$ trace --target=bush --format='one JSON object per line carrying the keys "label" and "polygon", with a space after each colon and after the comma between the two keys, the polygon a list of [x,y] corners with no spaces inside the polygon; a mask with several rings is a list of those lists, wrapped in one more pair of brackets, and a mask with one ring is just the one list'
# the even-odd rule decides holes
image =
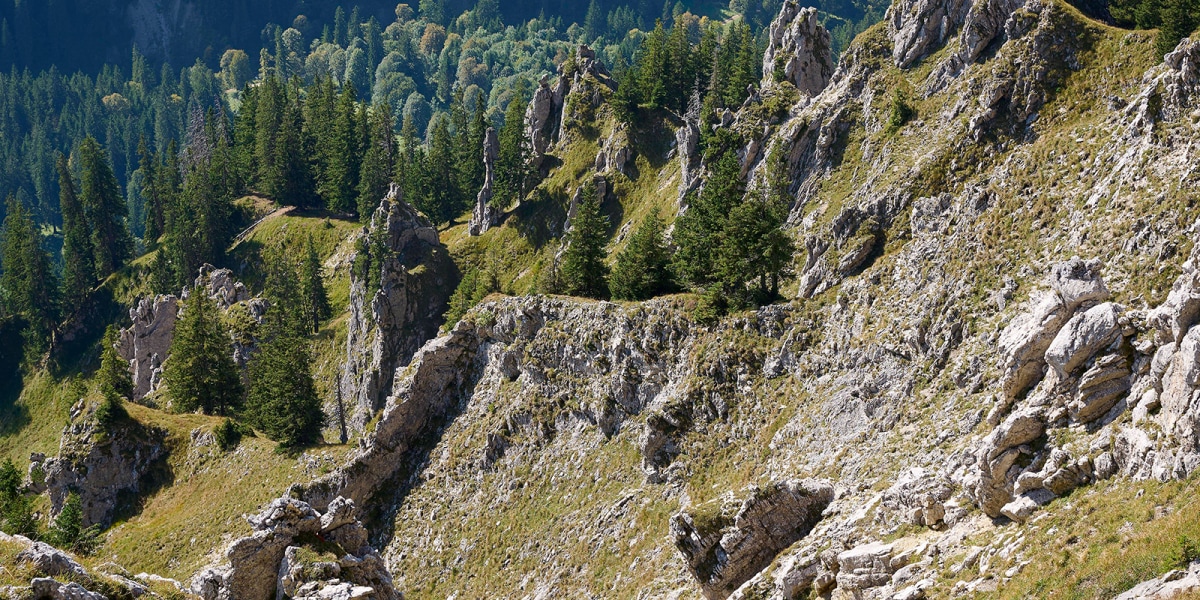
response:
{"label": "bush", "polygon": [[32,503],[21,491],[21,476],[11,459],[6,459],[0,466],[0,531],[12,535],[23,535],[29,537],[36,537],[37,529],[37,522],[33,515]]}
{"label": "bush", "polygon": [[894,94],[891,102],[889,115],[887,123],[886,131],[888,135],[892,135],[913,119],[916,115],[916,111],[909,103],[906,95],[898,89]]}
{"label": "bush", "polygon": [[1200,543],[1186,535],[1180,535],[1178,543],[1178,547],[1175,554],[1174,561],[1176,568],[1185,569],[1193,562],[1200,560]]}
{"label": "bush", "polygon": [[253,437],[254,433],[252,429],[246,425],[235,421],[231,418],[227,418],[214,428],[213,432],[215,440],[218,446],[224,453],[236,449],[243,437]]}
{"label": "bush", "polygon": [[128,414],[124,407],[122,398],[113,396],[105,396],[96,410],[95,415],[96,420],[102,430],[107,431],[116,423],[127,418]]}
{"label": "bush", "polygon": [[101,530],[97,525],[83,528],[83,521],[81,499],[77,493],[71,491],[62,509],[47,532],[46,541],[59,548],[83,554],[90,554],[98,546]]}

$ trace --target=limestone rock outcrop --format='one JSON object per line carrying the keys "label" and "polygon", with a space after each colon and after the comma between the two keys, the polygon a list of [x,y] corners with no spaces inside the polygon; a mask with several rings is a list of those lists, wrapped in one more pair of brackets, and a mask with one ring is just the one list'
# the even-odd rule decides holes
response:
{"label": "limestone rock outcrop", "polygon": [[[1079,307],[1106,300],[1110,294],[1100,275],[1098,261],[1084,261],[1076,257],[1069,261],[1053,265],[1048,281],[1053,292],[1038,292],[1030,301],[1028,309],[1017,316],[1001,333],[999,343],[1003,372],[1001,386],[1004,397],[1009,401],[1023,393],[1040,378],[1046,362],[1049,358],[1047,352],[1059,332]],[[1066,336],[1059,344],[1068,344],[1074,337]],[[1055,350],[1053,355],[1057,356],[1066,349]]]}
{"label": "limestone rock outcrop", "polygon": [[763,61],[763,77],[760,88],[764,90],[777,81],[788,81],[805,96],[815,96],[825,89],[834,71],[831,34],[819,23],[817,10],[811,7],[802,9],[795,0],[787,0],[783,5],[779,14],[769,27],[768,45]]}
{"label": "limestone rock outcrop", "polygon": [[821,518],[822,511],[833,500],[833,487],[827,483],[811,480],[788,480],[776,483],[764,489],[750,488],[741,501],[731,497],[715,500],[705,505],[686,510],[672,517],[670,527],[671,536],[693,575],[697,578],[705,595],[710,598],[724,598],[774,559],[779,552],[806,535]]}
{"label": "limestone rock outcrop", "polygon": [[[180,317],[181,301],[175,294],[141,298],[129,312],[132,324],[119,332],[118,353],[129,362],[134,388],[133,402],[145,402],[156,391],[162,382],[163,365],[168,358],[176,321]],[[182,295],[184,299],[196,290],[202,290],[214,300],[222,311],[228,314],[232,310],[242,311],[256,324],[261,324],[269,305],[264,298],[252,298],[243,284],[235,279],[230,269],[219,269],[207,264],[201,267],[199,274],[191,287],[184,290]],[[254,350],[254,341],[243,336],[235,336],[233,342],[233,359],[240,368],[247,364]]]}
{"label": "limestone rock outcrop", "polygon": [[27,586],[0,586],[0,598],[51,600],[110,600],[106,593],[118,592],[111,600],[127,598],[143,598],[156,599],[161,597],[143,584],[152,579],[167,580],[143,573],[134,578],[119,574],[107,572],[102,567],[95,572],[90,571],[68,553],[41,542],[31,540],[21,535],[11,536],[0,531],[0,544],[15,546],[20,549],[16,552],[12,565],[0,565],[0,569],[15,566],[30,570],[33,575]]}
{"label": "limestone rock outcrop", "polygon": [[430,222],[400,198],[398,189],[394,186],[372,216],[371,223],[358,234],[351,282],[346,361],[340,374],[339,404],[326,411],[350,430],[360,431],[382,406],[391,389],[396,370],[407,365],[414,352],[437,333],[447,301],[457,282],[455,269]]}
{"label": "limestone rock outcrop", "polygon": [[1116,596],[1114,600],[1166,600],[1200,592],[1200,561],[1193,561],[1184,569],[1174,569],[1159,577],[1145,581]]}
{"label": "limestone rock outcrop", "polygon": [[[368,543],[365,527],[351,517],[355,510],[352,502],[339,498],[330,503],[330,511],[322,516],[306,503],[286,497],[273,500],[261,513],[246,518],[255,533],[231,543],[225,550],[223,563],[204,569],[193,578],[189,591],[205,600],[268,600],[280,598],[369,598],[381,600],[398,600],[402,597],[396,590],[382,558]],[[302,549],[315,545],[309,554],[330,556],[329,560],[306,561]]]}
{"label": "limestone rock outcrop", "polygon": [[908,67],[945,43],[958,28],[973,3],[968,0],[903,0],[892,4],[885,17],[893,43],[893,59],[898,67]]}
{"label": "limestone rock outcrop", "polygon": [[526,131],[525,138],[530,140],[531,158],[531,163],[534,168],[540,168],[546,152],[557,138],[558,132],[558,125],[557,120],[560,116],[562,99],[555,97],[555,93],[550,84],[549,76],[542,78],[533,94],[525,115]]}
{"label": "limestone rock outcrop", "polygon": [[79,493],[84,526],[97,525],[108,526],[119,512],[132,508],[129,502],[153,486],[156,474],[164,468],[168,452],[165,431],[126,419],[110,425],[108,431],[101,431],[93,418],[81,411],[78,418],[65,427],[58,456],[49,458],[34,455],[35,462],[42,473],[51,504],[51,514],[58,514],[71,492]]}
{"label": "limestone rock outcrop", "polygon": [[489,127],[486,132],[483,144],[483,159],[485,170],[485,176],[483,188],[478,193],[474,210],[468,226],[469,235],[478,236],[497,225],[502,215],[500,211],[491,205],[494,196],[495,174],[495,163],[499,155],[499,142],[495,128]]}
{"label": "limestone rock outcrop", "polygon": [[615,89],[615,84],[605,66],[597,59],[595,51],[586,45],[580,44],[572,58],[560,65],[557,78],[552,87],[550,77],[544,77],[538,84],[525,115],[525,137],[530,141],[531,165],[536,169],[541,169],[547,152],[562,138],[563,130],[570,120],[567,97],[574,92],[586,93],[590,89],[592,96],[580,99],[595,108],[602,102],[601,89],[583,85],[586,77],[609,89]]}
{"label": "limestone rock outcrop", "polygon": [[951,482],[947,479],[922,468],[915,468],[902,473],[895,483],[882,495],[882,504],[901,515],[905,523],[932,528],[942,526],[946,517],[946,503],[950,500],[953,490]]}
{"label": "limestone rock outcrop", "polygon": [[162,365],[168,354],[178,313],[178,298],[173,295],[159,295],[140,299],[130,311],[131,326],[120,331],[119,353],[131,364],[131,375],[134,386],[133,401],[139,401],[161,384],[162,374]]}

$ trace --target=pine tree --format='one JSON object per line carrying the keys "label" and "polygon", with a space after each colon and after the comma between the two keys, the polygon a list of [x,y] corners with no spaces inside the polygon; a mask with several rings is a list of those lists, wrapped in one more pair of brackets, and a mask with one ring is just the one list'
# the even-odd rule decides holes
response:
{"label": "pine tree", "polygon": [[1159,54],[1164,56],[1174,50],[1182,39],[1189,36],[1195,31],[1200,18],[1197,12],[1200,8],[1194,0],[1163,0],[1164,4],[1161,10],[1161,24],[1156,41]]}
{"label": "pine tree", "polygon": [[10,535],[22,535],[28,537],[35,538],[37,533],[37,523],[33,514],[32,500],[24,495],[21,489],[22,479],[21,474],[11,459],[5,459],[0,465],[0,532],[6,533]]}
{"label": "pine tree", "polygon": [[394,122],[390,106],[385,102],[373,108],[370,112],[369,141],[363,158],[358,191],[358,213],[361,221],[367,222],[382,199],[387,193],[393,178],[393,170],[397,157],[394,130]]}
{"label": "pine tree", "polygon": [[352,85],[347,85],[338,98],[335,110],[333,127],[330,132],[329,153],[325,172],[321,174],[319,190],[329,209],[337,212],[352,213],[357,209],[357,179],[361,163],[356,98],[355,90]]}
{"label": "pine tree", "polygon": [[311,357],[304,334],[311,325],[298,302],[302,292],[298,289],[296,271],[277,249],[267,256],[267,278],[265,294],[271,302],[259,351],[249,366],[250,389],[247,400],[247,411],[254,424],[283,447],[291,448],[319,441],[324,418],[321,402],[316,393],[311,372]]}
{"label": "pine tree", "polygon": [[59,155],[56,166],[59,175],[60,195],[60,208],[63,221],[62,273],[63,279],[63,290],[62,295],[66,307],[80,307],[89,295],[96,281],[95,257],[90,230],[81,204],[75,190],[75,185],[64,156]]}
{"label": "pine tree", "polygon": [[589,181],[582,190],[580,201],[566,237],[567,246],[563,256],[561,274],[566,294],[596,298],[605,298],[608,292],[606,281],[608,270],[605,260],[607,255],[605,249],[607,231],[609,224],[608,218],[601,214],[599,200],[595,184]]}
{"label": "pine tree", "polygon": [[121,268],[130,257],[132,250],[132,240],[125,222],[127,209],[106,153],[93,138],[87,137],[80,145],[78,151],[82,173],[80,197],[86,213],[88,223],[92,230],[96,269],[98,277],[105,277]]}
{"label": "pine tree", "polygon": [[664,226],[656,208],[646,219],[630,239],[626,247],[617,257],[610,281],[610,287],[613,298],[625,300],[643,300],[651,298],[665,290],[669,283],[668,267],[670,258],[664,238]]}
{"label": "pine tree", "polygon": [[23,204],[14,197],[10,196],[7,205],[7,212],[4,223],[3,270],[0,274],[0,298],[7,313],[24,318],[27,323],[24,333],[29,350],[39,352],[45,349],[56,321],[57,292],[58,284],[50,266],[50,259],[41,244],[41,235]]}
{"label": "pine tree", "polygon": [[425,200],[416,207],[427,215],[434,223],[438,224],[450,222],[463,208],[461,200],[462,195],[458,187],[458,180],[456,176],[454,144],[447,117],[436,118],[431,128],[429,147],[426,159],[427,179],[423,182],[426,186]]}
{"label": "pine tree", "polygon": [[193,289],[182,303],[182,312],[176,326],[168,357],[164,365],[164,378],[173,409],[177,412],[192,412],[200,410],[207,414],[227,414],[240,405],[243,391],[241,381],[232,357],[232,344],[215,303],[201,286]]}
{"label": "pine tree", "polygon": [[109,324],[102,341],[101,364],[96,376],[97,388],[102,398],[102,403],[96,413],[97,421],[105,427],[125,416],[125,411],[121,403],[133,397],[133,386],[129,371],[129,364],[117,353],[118,338],[116,328]]}
{"label": "pine tree", "polygon": [[492,205],[497,208],[504,209],[523,197],[527,191],[531,174],[528,142],[524,130],[524,108],[526,104],[522,86],[510,101],[505,114],[505,120],[498,137],[499,149],[496,166],[495,181],[496,192],[492,199]]}
{"label": "pine tree", "polygon": [[300,275],[301,292],[304,298],[304,313],[307,321],[311,326],[313,332],[319,331],[321,322],[328,318],[332,312],[321,275],[322,264],[309,235],[306,241],[305,250],[306,255]]}
{"label": "pine tree", "polygon": [[599,7],[596,0],[591,0],[585,16],[583,28],[583,34],[585,43],[591,43],[601,36],[602,18]]}
{"label": "pine tree", "polygon": [[675,223],[674,240],[678,248],[673,265],[676,273],[682,282],[698,287],[702,287],[715,280],[714,250],[719,248],[728,217],[741,202],[744,195],[744,185],[740,176],[740,163],[735,153],[727,150],[721,154],[712,165],[712,173],[703,189],[697,194],[693,194],[688,207]]}

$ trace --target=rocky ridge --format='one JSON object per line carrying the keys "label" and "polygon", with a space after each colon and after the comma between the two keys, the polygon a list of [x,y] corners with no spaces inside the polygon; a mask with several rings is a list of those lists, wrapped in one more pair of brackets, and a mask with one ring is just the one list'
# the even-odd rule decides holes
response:
{"label": "rocky ridge", "polygon": [[[109,600],[109,596],[158,599],[165,597],[152,590],[151,586],[168,586],[177,592],[183,588],[178,582],[143,573],[131,576],[113,565],[111,572],[91,571],[78,562],[73,556],[42,542],[31,540],[23,536],[10,536],[0,531],[0,544],[19,547],[13,566],[26,568],[34,575],[27,586],[0,586],[0,598],[34,598],[42,600]],[[95,590],[104,590],[108,595]]]}
{"label": "rocky ridge", "polygon": [[[459,567],[491,559],[483,540],[459,537],[439,523],[502,515],[535,481],[525,469],[548,469],[558,481],[589,481],[590,459],[557,459],[637,448],[637,473],[608,473],[627,489],[590,491],[611,501],[599,522],[578,524],[585,539],[603,540],[645,514],[630,504],[674,506],[679,535],[628,551],[637,567],[612,590],[633,580],[652,593],[672,594],[695,582],[713,596],[790,598],[806,590],[856,597],[923,597],[939,586],[937,570],[954,565],[965,590],[984,590],[1015,575],[989,575],[993,561],[1022,561],[1019,546],[995,556],[963,546],[964,535],[1027,520],[1046,503],[1106,478],[1185,477],[1194,467],[1194,430],[1188,373],[1191,262],[1168,299],[1154,308],[1130,303],[1145,256],[1159,260],[1168,238],[1189,244],[1187,230],[1148,233],[1137,246],[1115,249],[1106,238],[1051,232],[1045,240],[1058,249],[1022,248],[1019,263],[993,283],[979,280],[974,262],[990,266],[983,248],[1000,207],[1024,200],[1018,167],[1037,143],[1052,90],[1082,69],[1085,50],[1070,41],[1081,26],[1060,2],[898,2],[884,25],[848,51],[826,86],[797,102],[785,119],[756,125],[753,109],[731,116],[723,126],[762,131],[744,153],[748,172],[758,182],[771,162],[784,164],[796,182],[792,223],[805,249],[798,296],[812,303],[770,307],[710,329],[695,326],[669,302],[650,302],[631,309],[609,304],[523,297],[484,305],[416,355],[395,386],[377,430],[345,468],[296,492],[317,506],[338,494],[384,502],[387,482],[403,481],[383,524],[400,581],[422,587],[431,561]],[[775,385],[800,404],[767,439],[771,453],[753,469],[765,489],[809,475],[832,481],[830,500],[797,538],[775,544],[745,533],[788,514],[777,509],[676,552],[674,539],[694,540],[683,524],[706,503],[691,501],[705,438],[733,440],[740,453],[764,424],[742,407],[761,406],[764,391]],[[558,581],[527,588],[542,595],[584,590],[561,538],[541,554],[532,540],[511,548],[504,565],[532,556],[553,556],[533,566],[499,568],[513,580]],[[935,61],[918,84],[923,154],[914,155],[910,133],[883,135],[888,102],[881,83],[925,60]],[[1130,127],[1139,113],[1099,107],[1114,142],[1091,144],[1090,162],[1139,145],[1139,157],[1185,155],[1191,149]],[[1137,86],[1187,100],[1194,84],[1188,42]],[[826,188],[851,150],[864,159],[855,185],[840,204],[830,202]],[[937,176],[943,156],[968,150],[983,143],[1001,159]],[[1142,117],[1159,132],[1188,126],[1170,101],[1158,108],[1147,92]],[[723,553],[737,574],[724,581],[687,557]],[[1093,189],[1109,172],[1064,166],[1072,189]],[[677,140],[684,171],[704,172],[686,150],[695,131],[684,125]],[[883,543],[883,536],[903,524],[932,533]],[[807,31],[786,6],[773,31]],[[1154,440],[1137,426],[1147,418],[1172,433]],[[1127,181],[1154,187],[1160,179],[1126,170]],[[1070,232],[1082,207],[1058,213]],[[847,439],[864,452],[852,458],[836,451]],[[465,506],[437,508],[448,497],[470,497]],[[1172,157],[1160,166],[1164,173],[1185,163]],[[749,354],[738,351],[740,335],[752,340]],[[746,549],[728,552],[736,539],[752,540]],[[916,157],[899,177],[887,174]],[[417,466],[398,470],[403,456]]]}
{"label": "rocky ridge", "polygon": [[398,188],[394,186],[355,240],[356,252],[352,269],[346,358],[341,370],[337,404],[326,411],[350,430],[358,433],[383,405],[397,369],[403,368],[421,345],[436,334],[449,297],[457,283],[457,273],[440,242],[435,227],[399,196]]}
{"label": "rocky ridge", "polygon": [[[1189,108],[1197,89],[1200,43],[1186,40],[1161,66],[1138,63],[1145,39],[1088,25],[1057,0],[900,0],[882,24],[849,49],[828,82],[781,113],[763,117],[768,88],[721,124],[752,135],[743,152],[746,171],[758,184],[779,164],[795,181],[791,227],[804,247],[795,300],[700,326],[688,316],[687,299],[663,299],[632,305],[543,297],[508,298],[482,304],[444,335],[420,345],[405,327],[370,330],[371,277],[361,277],[347,371],[373,378],[376,398],[355,404],[378,419],[345,466],[297,487],[252,522],[257,533],[229,547],[228,564],[197,577],[198,589],[218,596],[242,576],[258,581],[253,592],[332,588],[333,561],[316,560],[317,580],[306,583],[296,540],[349,501],[371,509],[364,517],[398,587],[445,595],[614,596],[792,598],[811,592],[841,598],[920,598],[995,591],[1040,557],[1037,520],[1095,488],[1187,478],[1199,464],[1196,358],[1200,345],[1197,231],[1176,188],[1194,180],[1196,122]],[[561,80],[530,108],[543,151],[562,140],[569,85]],[[789,4],[771,29],[774,53],[800,52],[823,35]],[[421,239],[398,202],[382,207],[363,244],[391,235]],[[907,86],[917,117],[892,132],[887,125],[896,86]],[[685,151],[696,132],[685,124],[677,140],[681,166],[702,182],[703,161]],[[411,360],[373,361],[374,346],[412,343]],[[1130,591],[1134,596],[1195,579],[1180,571]],[[771,86],[783,90],[815,74],[794,72]],[[255,549],[243,570],[235,548]],[[1116,46],[1123,58],[1097,58]]]}
{"label": "rocky ridge", "polygon": [[357,519],[355,503],[340,497],[331,502],[323,515],[302,502],[285,497],[273,501],[260,513],[246,518],[254,530],[252,535],[235,540],[226,547],[222,563],[202,570],[193,579],[189,591],[204,600],[263,600],[289,598],[297,600],[352,600],[369,598],[377,600],[399,600],[403,597],[395,590],[383,559],[369,544],[367,531]]}

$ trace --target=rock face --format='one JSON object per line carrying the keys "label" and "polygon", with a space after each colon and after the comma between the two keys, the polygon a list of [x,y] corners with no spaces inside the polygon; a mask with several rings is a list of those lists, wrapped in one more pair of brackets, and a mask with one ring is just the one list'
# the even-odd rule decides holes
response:
{"label": "rock face", "polygon": [[[1029,308],[1017,316],[1002,332],[999,341],[1003,367],[1002,392],[1008,402],[1024,392],[1041,377],[1046,362],[1051,355],[1057,357],[1070,349],[1058,348],[1051,354],[1047,353],[1061,328],[1079,307],[1108,299],[1109,292],[1099,274],[1099,261],[1083,261],[1077,257],[1052,267],[1049,282],[1053,292],[1041,292],[1031,299]],[[1058,343],[1069,344],[1074,338],[1069,335]]]}
{"label": "rock face", "polygon": [[780,13],[772,23],[769,30],[768,45],[763,61],[763,78],[760,88],[765,89],[779,80],[790,82],[805,96],[815,96],[825,89],[834,71],[832,55],[831,34],[819,23],[817,10],[811,7],[802,9],[795,0],[789,0],[783,3]]}
{"label": "rock face", "polygon": [[882,502],[884,506],[902,515],[906,523],[914,525],[935,528],[942,526],[946,517],[946,502],[950,500],[953,490],[952,483],[945,478],[922,468],[914,468],[902,474],[898,479],[883,495]]}
{"label": "rock face", "polygon": [[765,489],[751,488],[741,502],[729,497],[677,514],[671,518],[670,535],[707,598],[725,598],[743,583],[773,560],[778,553],[807,534],[820,519],[822,511],[833,500],[833,488],[827,483],[809,480],[779,482]]}
{"label": "rock face", "polygon": [[12,563],[3,567],[17,566],[31,570],[33,575],[27,587],[0,586],[0,598],[34,598],[40,600],[110,600],[108,596],[95,590],[99,589],[109,593],[115,593],[114,598],[147,598],[156,599],[161,597],[150,591],[143,583],[150,580],[171,581],[142,573],[135,580],[123,575],[103,572],[103,567],[96,573],[91,572],[70,555],[45,543],[31,540],[22,536],[10,536],[0,531],[0,543],[19,547]]}
{"label": "rock face", "polygon": [[1175,569],[1157,578],[1145,581],[1118,595],[1114,600],[1166,600],[1176,597],[1185,596],[1200,591],[1200,561],[1194,561],[1185,569]]}
{"label": "rock face", "polygon": [[401,199],[394,185],[391,192],[375,212],[369,225],[358,236],[351,282],[346,361],[343,365],[339,387],[340,404],[328,413],[342,420],[349,429],[359,432],[383,405],[397,370],[407,365],[414,352],[437,333],[448,298],[457,283],[453,266],[439,240],[436,229],[412,207]]}
{"label": "rock face", "polygon": [[124,359],[130,362],[134,393],[132,400],[139,401],[161,384],[163,362],[167,356],[178,311],[178,298],[173,295],[159,295],[152,298],[148,297],[140,299],[135,307],[130,310],[131,326],[120,331],[119,352]]}
{"label": "rock face", "polygon": [[[133,402],[148,402],[147,397],[157,390],[162,381],[163,365],[167,359],[176,321],[180,316],[181,301],[175,295],[159,295],[140,299],[130,311],[131,326],[121,330],[118,347],[119,355],[129,361],[134,388]],[[267,300],[260,298],[252,298],[242,283],[235,280],[230,269],[218,269],[206,264],[201,267],[200,272],[192,287],[184,290],[183,298],[197,290],[202,290],[211,297],[222,311],[239,310],[260,325],[268,307]],[[247,364],[254,350],[254,342],[235,335],[233,347],[233,359],[240,368]]]}
{"label": "rock face", "polygon": [[961,23],[972,4],[969,0],[905,0],[892,3],[885,18],[893,41],[893,60],[898,67],[908,67],[947,41]]}
{"label": "rock face", "polygon": [[44,484],[49,494],[52,514],[58,514],[71,492],[78,493],[81,501],[83,525],[108,527],[119,511],[132,508],[131,501],[152,486],[156,473],[164,468],[167,455],[166,432],[128,419],[114,423],[108,433],[101,432],[91,415],[81,415],[64,429],[58,456],[37,462],[44,476]]}
{"label": "rock face", "polygon": [[[223,564],[204,569],[193,578],[190,591],[205,600],[265,600],[284,598],[336,599],[367,598],[382,600],[399,600],[402,596],[396,591],[382,558],[367,542],[366,530],[353,516],[355,509],[352,502],[339,497],[330,503],[329,512],[322,516],[304,502],[285,497],[274,501],[258,514],[247,518],[255,533],[231,543],[225,551]],[[310,553],[331,555],[330,561],[304,561],[303,549],[319,540],[319,545]]]}
{"label": "rock face", "polygon": [[677,204],[679,208],[684,208],[686,195],[694,190],[700,182],[699,171],[700,157],[698,151],[701,131],[697,115],[686,118],[682,126],[676,130],[676,142],[675,151],[679,161],[681,174],[679,187]]}
{"label": "rock face", "polygon": [[629,163],[633,160],[633,154],[625,124],[619,124],[602,143],[602,147],[596,158],[595,171],[602,174],[611,171],[615,171],[630,177]]}
{"label": "rock face", "polygon": [[[589,78],[603,87],[615,89],[611,76],[603,64],[597,60],[594,50],[581,43],[572,59],[560,65],[557,79],[552,88],[549,77],[543,77],[535,91],[525,114],[526,137],[530,142],[532,167],[541,170],[547,152],[562,138],[563,128],[570,121],[566,99],[568,95],[577,91],[586,92],[585,78]],[[594,107],[603,102],[599,88],[594,88],[590,97],[581,99]]]}
{"label": "rock face", "polygon": [[499,154],[499,144],[497,134],[494,128],[488,127],[483,144],[483,158],[485,169],[485,178],[483,187],[478,194],[475,208],[468,226],[469,235],[478,236],[498,224],[501,217],[501,212],[492,206],[491,202],[494,195],[495,173],[495,164]]}
{"label": "rock face", "polygon": [[536,168],[540,168],[546,152],[557,138],[558,131],[557,122],[561,109],[561,99],[556,99],[548,77],[542,77],[533,95],[525,115],[526,131],[526,139],[530,140],[532,153],[531,164]]}

